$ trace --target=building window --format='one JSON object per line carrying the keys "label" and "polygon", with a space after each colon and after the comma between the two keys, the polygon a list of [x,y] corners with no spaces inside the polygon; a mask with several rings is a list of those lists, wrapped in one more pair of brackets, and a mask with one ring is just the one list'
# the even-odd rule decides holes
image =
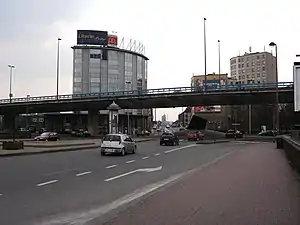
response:
{"label": "building window", "polygon": [[252,72],[255,72],[255,70],[256,69],[252,68]]}
{"label": "building window", "polygon": [[76,93],[81,93],[82,91],[81,87],[73,87],[73,92]]}
{"label": "building window", "polygon": [[82,81],[82,77],[74,77],[74,82],[81,82]]}
{"label": "building window", "polygon": [[265,71],[265,67],[263,65],[262,70],[263,71]]}
{"label": "building window", "polygon": [[101,59],[101,57],[102,59],[101,54],[90,54],[90,58],[95,59]]}
{"label": "building window", "polygon": [[261,59],[260,58],[259,54],[257,57],[257,60]]}
{"label": "building window", "polygon": [[249,67],[249,63],[248,64],[247,62],[246,67]]}
{"label": "building window", "polygon": [[92,83],[96,82],[94,83],[100,83],[100,77],[92,77],[91,79],[90,77],[90,82]]}
{"label": "building window", "polygon": [[99,93],[100,91],[100,87],[99,86],[97,87],[91,87],[90,90],[91,93]]}

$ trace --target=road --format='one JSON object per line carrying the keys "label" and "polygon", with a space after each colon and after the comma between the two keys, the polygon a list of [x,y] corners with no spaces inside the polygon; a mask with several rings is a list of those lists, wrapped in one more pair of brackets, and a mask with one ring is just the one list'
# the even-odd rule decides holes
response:
{"label": "road", "polygon": [[176,179],[177,175],[193,169],[197,167],[211,163],[243,147],[247,142],[205,145],[198,145],[186,141],[177,146],[159,146],[158,141],[138,143],[138,154],[123,157],[117,156],[100,156],[99,150],[89,150],[6,158],[0,159],[0,225],[31,224],[48,225],[65,224],[84,224],[114,209],[138,198],[159,187]]}

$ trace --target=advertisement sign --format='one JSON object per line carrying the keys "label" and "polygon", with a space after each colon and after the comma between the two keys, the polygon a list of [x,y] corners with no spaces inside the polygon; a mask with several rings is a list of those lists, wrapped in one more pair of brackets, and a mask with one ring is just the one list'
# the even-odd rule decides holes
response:
{"label": "advertisement sign", "polygon": [[219,105],[215,105],[217,106],[198,106],[194,107],[194,113],[199,113],[208,112],[213,113],[217,112],[221,112],[221,106]]}
{"label": "advertisement sign", "polygon": [[118,37],[115,35],[108,35],[108,46],[111,47],[118,47]]}
{"label": "advertisement sign", "polygon": [[85,30],[84,30],[77,30],[77,44],[94,45],[98,45],[107,46],[108,42],[108,32],[106,31]]}
{"label": "advertisement sign", "polygon": [[295,62],[294,65],[293,79],[294,85],[294,111],[296,112],[300,111],[300,87],[300,62]]}

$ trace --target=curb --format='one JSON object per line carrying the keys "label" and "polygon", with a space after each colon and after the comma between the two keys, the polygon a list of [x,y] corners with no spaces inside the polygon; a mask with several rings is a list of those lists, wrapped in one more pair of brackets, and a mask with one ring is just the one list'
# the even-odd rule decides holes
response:
{"label": "curb", "polygon": [[[29,155],[46,154],[53,153],[64,152],[68,152],[82,150],[88,150],[98,148],[100,148],[100,145],[98,145],[94,144],[96,145],[84,146],[80,146],[69,148],[64,149],[60,148],[61,149],[48,150],[37,152],[20,152],[16,153],[0,154],[0,158],[8,157],[21,156]],[[145,139],[147,140],[141,140],[135,142],[137,143],[146,142],[154,140],[155,139]]]}

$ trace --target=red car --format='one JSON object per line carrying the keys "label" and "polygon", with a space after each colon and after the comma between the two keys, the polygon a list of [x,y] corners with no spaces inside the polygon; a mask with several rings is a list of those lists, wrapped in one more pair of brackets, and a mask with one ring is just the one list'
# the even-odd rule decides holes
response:
{"label": "red car", "polygon": [[195,141],[202,140],[204,139],[204,135],[199,131],[191,131],[193,132],[189,132],[187,137],[188,141]]}

